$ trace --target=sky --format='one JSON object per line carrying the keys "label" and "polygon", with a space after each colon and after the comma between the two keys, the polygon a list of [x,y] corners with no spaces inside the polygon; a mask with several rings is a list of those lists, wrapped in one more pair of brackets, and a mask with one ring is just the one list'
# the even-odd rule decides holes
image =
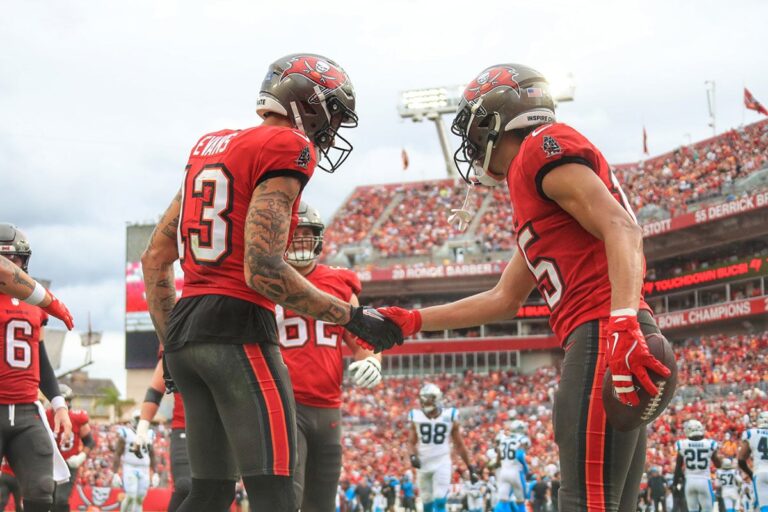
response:
{"label": "sky", "polygon": [[[400,120],[396,108],[401,90],[467,83],[487,66],[499,63],[522,63],[538,69],[555,81],[572,72],[576,86],[575,101],[559,105],[558,119],[576,127],[595,143],[612,163],[641,159],[643,125],[647,130],[651,155],[710,136],[704,81],[716,81],[717,131],[760,119],[742,107],[742,91],[745,84],[762,103],[768,103],[766,62],[768,3],[761,1],[573,1],[521,2],[489,0],[479,4],[441,0],[286,2],[136,0],[131,2],[42,1],[5,2],[0,20],[0,175],[3,183],[0,222],[12,222],[27,231],[33,245],[32,275],[53,280],[52,290],[73,310],[78,330],[86,327],[89,312],[95,329],[107,331],[91,371],[96,376],[122,375],[123,355],[125,224],[157,219],[177,190],[189,150],[201,134],[223,128],[245,128],[259,123],[253,109],[261,81],[270,62],[288,53],[309,52],[327,55],[344,66],[356,88],[360,126],[348,135],[356,148],[347,162],[332,176],[318,170],[303,196],[329,219],[356,185],[445,177],[445,169],[433,125]],[[65,344],[64,366],[73,366],[83,358],[74,335]],[[411,168],[403,172],[399,153],[407,149]]]}

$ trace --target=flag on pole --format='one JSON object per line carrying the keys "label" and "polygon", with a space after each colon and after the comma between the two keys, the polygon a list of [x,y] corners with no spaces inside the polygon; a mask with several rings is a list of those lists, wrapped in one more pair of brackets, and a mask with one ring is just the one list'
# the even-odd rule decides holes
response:
{"label": "flag on pole", "polygon": [[643,153],[646,155],[650,154],[649,153],[647,141],[647,132],[645,126],[643,126]]}
{"label": "flag on pole", "polygon": [[407,153],[405,149],[403,148],[401,152],[401,156],[403,169],[404,171],[408,169],[409,163],[409,158]]}
{"label": "flag on pole", "polygon": [[764,115],[768,116],[768,110],[759,102],[755,99],[749,90],[745,86],[744,91],[744,103],[746,108],[755,111]]}

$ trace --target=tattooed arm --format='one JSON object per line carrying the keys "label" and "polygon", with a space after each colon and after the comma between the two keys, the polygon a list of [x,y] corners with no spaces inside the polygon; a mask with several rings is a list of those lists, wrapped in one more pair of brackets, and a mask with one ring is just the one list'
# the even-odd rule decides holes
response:
{"label": "tattooed arm", "polygon": [[319,290],[283,260],[288,241],[293,205],[300,192],[300,183],[297,179],[289,177],[274,177],[259,184],[254,191],[249,206],[245,229],[245,256],[244,267],[246,283],[251,288],[272,301],[290,310],[328,322],[343,325],[350,321],[350,304],[344,301]]}
{"label": "tattooed arm", "polygon": [[176,231],[179,223],[181,194],[179,192],[161,218],[152,234],[148,245],[141,258],[144,281],[149,312],[161,345],[165,345],[168,319],[176,300],[176,294],[173,267],[173,262],[179,258],[176,237]]}
{"label": "tattooed arm", "polygon": [[[28,274],[10,260],[4,256],[0,255],[0,293],[6,294],[18,299],[23,300],[30,296],[35,289],[36,283]],[[38,305],[42,307],[47,306],[51,300],[50,295],[46,293],[46,297]]]}

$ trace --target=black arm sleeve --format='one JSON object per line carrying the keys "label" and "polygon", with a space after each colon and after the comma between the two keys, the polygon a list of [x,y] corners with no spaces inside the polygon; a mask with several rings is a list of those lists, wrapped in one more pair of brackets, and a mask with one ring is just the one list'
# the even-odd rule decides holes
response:
{"label": "black arm sleeve", "polygon": [[43,341],[40,341],[39,346],[39,359],[40,381],[39,387],[45,396],[49,401],[55,397],[61,395],[58,382],[55,374],[46,352],[45,346]]}
{"label": "black arm sleeve", "polygon": [[673,485],[677,486],[677,485],[682,483],[683,477],[683,469],[682,471],[683,460],[682,455],[678,454],[675,467],[673,481]]}
{"label": "black arm sleeve", "polygon": [[738,459],[738,464],[740,468],[744,473],[748,475],[750,479],[753,479],[753,473],[746,460],[742,459]]}

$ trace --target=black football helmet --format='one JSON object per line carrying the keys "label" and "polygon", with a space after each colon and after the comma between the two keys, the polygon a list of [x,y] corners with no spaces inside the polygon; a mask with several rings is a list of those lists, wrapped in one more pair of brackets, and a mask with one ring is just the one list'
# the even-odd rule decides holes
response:
{"label": "black football helmet", "polygon": [[[537,71],[529,67],[517,64],[499,64],[485,69],[466,87],[451,129],[452,133],[462,138],[462,143],[454,155],[454,160],[461,176],[469,183],[476,181],[487,186],[494,186],[500,183],[487,175],[491,153],[502,132],[555,122],[554,103],[545,77]],[[470,174],[474,170],[474,179]]]}
{"label": "black football helmet", "polygon": [[348,75],[337,63],[321,55],[303,53],[286,56],[272,63],[262,84],[257,103],[257,113],[264,119],[270,112],[285,116],[314,143],[322,158],[318,159],[318,167],[331,174],[344,162],[353,149],[351,143],[339,134],[340,128],[355,128],[359,121],[355,110],[355,92]]}
{"label": "black football helmet", "polygon": [[25,233],[10,223],[0,223],[0,254],[7,256],[18,256],[22,261],[21,268],[27,273],[30,258],[32,253],[30,243]]}

